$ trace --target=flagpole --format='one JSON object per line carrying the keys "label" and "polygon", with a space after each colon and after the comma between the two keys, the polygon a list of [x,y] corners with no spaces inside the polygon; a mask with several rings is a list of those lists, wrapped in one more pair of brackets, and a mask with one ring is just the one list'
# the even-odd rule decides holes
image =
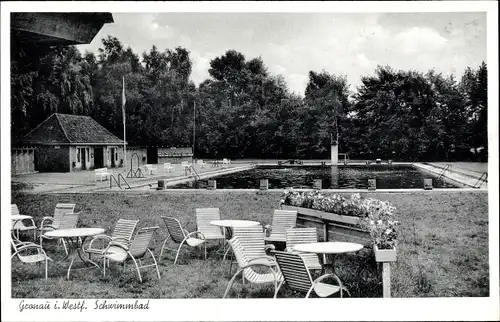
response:
{"label": "flagpole", "polygon": [[124,155],[124,171],[126,171],[126,163],[127,159],[126,154],[126,129],[125,110],[126,99],[125,96],[125,90],[124,75],[122,79],[123,80],[122,97],[122,103],[123,123],[123,135],[124,139],[123,143]]}

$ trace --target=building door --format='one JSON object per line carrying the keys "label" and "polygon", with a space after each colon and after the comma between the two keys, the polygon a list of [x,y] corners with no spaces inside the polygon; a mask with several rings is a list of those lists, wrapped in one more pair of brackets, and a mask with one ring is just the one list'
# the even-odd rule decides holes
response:
{"label": "building door", "polygon": [[116,167],[115,162],[115,148],[111,148],[110,151],[111,167]]}
{"label": "building door", "polygon": [[86,150],[85,148],[81,148],[80,150],[81,156],[81,168],[82,170],[86,170]]}
{"label": "building door", "polygon": [[94,150],[94,167],[97,168],[103,168],[104,166],[103,159],[104,161],[104,152],[102,147],[95,147]]}
{"label": "building door", "polygon": [[158,148],[156,147],[148,147],[147,150],[147,163],[150,164],[157,164],[158,162]]}

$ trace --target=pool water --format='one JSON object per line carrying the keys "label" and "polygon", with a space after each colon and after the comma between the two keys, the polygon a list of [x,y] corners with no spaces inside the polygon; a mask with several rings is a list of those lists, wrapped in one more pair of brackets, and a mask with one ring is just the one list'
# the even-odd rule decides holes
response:
{"label": "pool water", "polygon": [[[368,179],[376,179],[376,189],[396,189],[423,188],[425,178],[432,178],[433,188],[453,188],[457,187],[435,176],[425,173],[410,165],[366,165],[358,166],[318,167],[319,166],[286,167],[272,166],[260,167],[244,171],[210,178],[216,180],[218,189],[258,189],[260,185],[260,179],[268,179],[269,189],[282,189],[291,187],[298,188],[313,188],[315,179],[322,179],[322,189],[368,189]],[[207,180],[201,180],[196,184],[190,182],[177,185],[169,188],[198,188],[203,189],[207,188]]]}

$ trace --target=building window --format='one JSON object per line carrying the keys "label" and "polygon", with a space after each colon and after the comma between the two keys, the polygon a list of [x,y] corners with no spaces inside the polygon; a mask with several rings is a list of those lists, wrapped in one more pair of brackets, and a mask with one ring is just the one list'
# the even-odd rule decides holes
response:
{"label": "building window", "polygon": [[77,148],[77,161],[79,164],[80,160],[80,148]]}
{"label": "building window", "polygon": [[86,148],[87,162],[90,162],[90,157],[89,159],[90,153],[90,149],[88,148]]}
{"label": "building window", "polygon": [[119,160],[118,159],[118,154],[119,153],[115,152],[115,161]]}

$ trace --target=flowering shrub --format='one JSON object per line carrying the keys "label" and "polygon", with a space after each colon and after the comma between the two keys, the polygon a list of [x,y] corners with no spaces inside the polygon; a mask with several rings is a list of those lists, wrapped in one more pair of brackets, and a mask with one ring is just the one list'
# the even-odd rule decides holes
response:
{"label": "flowering shrub", "polygon": [[349,198],[339,195],[323,195],[320,191],[300,192],[290,189],[285,191],[280,203],[284,205],[313,209],[321,211],[334,213],[345,216],[352,216],[360,218],[358,226],[370,232],[370,235],[373,242],[380,249],[391,249],[397,245],[398,231],[398,226],[399,222],[395,220],[395,208],[387,201],[382,201],[372,198],[363,198],[358,194],[353,194]]}

